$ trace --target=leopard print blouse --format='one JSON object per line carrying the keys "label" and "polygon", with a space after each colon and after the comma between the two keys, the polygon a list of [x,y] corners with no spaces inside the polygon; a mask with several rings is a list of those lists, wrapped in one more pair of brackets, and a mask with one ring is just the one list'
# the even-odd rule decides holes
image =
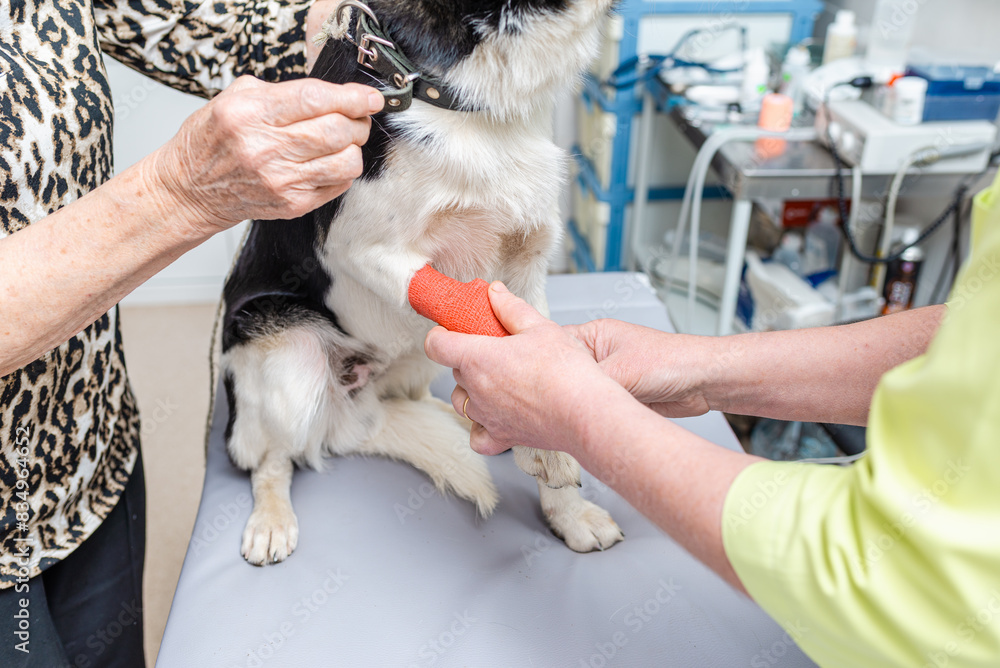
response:
{"label": "leopard print blouse", "polygon": [[[112,173],[112,101],[101,52],[174,88],[209,98],[243,73],[272,81],[305,75],[304,28],[309,2],[292,0],[6,0],[0,4],[0,240],[68,204],[109,179]],[[115,505],[129,477],[139,448],[139,417],[126,372],[116,307],[64,344],[23,368],[0,379],[0,589],[23,582],[69,554],[98,527]]]}

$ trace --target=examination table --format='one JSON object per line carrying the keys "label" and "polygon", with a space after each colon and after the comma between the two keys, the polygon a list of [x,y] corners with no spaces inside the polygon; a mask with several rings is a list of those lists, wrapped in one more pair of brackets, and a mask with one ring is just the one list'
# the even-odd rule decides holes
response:
{"label": "examination table", "polygon": [[[299,546],[285,562],[261,568],[248,565],[239,554],[241,533],[252,506],[248,474],[231,465],[222,442],[227,416],[225,396],[219,396],[209,445],[204,493],[156,664],[161,668],[382,666],[565,666],[569,667],[652,666],[695,668],[749,666],[814,666],[763,610],[731,588],[595,478],[584,473],[583,494],[610,511],[627,538],[607,551],[577,555],[551,534],[542,518],[534,480],[517,469],[509,453],[488,460],[501,497],[494,516],[483,521],[467,501],[440,495],[422,473],[408,465],[383,459],[337,458],[327,460],[327,471],[298,470],[293,481],[292,498],[300,528]],[[611,317],[670,331],[665,311],[643,276],[623,272],[550,277],[548,289],[552,319],[563,324]],[[720,413],[676,422],[713,442],[735,450],[740,446]],[[434,393],[447,399],[453,386],[450,371],[435,382]]]}

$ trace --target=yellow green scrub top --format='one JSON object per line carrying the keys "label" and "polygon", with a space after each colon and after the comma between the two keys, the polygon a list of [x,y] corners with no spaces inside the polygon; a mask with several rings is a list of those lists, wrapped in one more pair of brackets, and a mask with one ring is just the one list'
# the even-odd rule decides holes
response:
{"label": "yellow green scrub top", "polygon": [[874,394],[869,415],[867,454],[850,468],[774,462],[756,463],[739,474],[727,496],[723,516],[723,540],[730,561],[752,598],[785,628],[789,637],[822,667],[1000,667],[1000,176],[992,188],[975,198],[973,252],[949,298],[947,314],[926,353],[884,374]]}

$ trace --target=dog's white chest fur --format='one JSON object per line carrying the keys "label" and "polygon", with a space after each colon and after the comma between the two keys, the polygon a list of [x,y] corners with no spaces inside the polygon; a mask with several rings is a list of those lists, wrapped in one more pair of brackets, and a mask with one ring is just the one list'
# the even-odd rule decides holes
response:
{"label": "dog's white chest fur", "polygon": [[[549,110],[541,110],[532,118],[497,124],[478,115],[453,112],[417,104],[405,117],[388,119],[403,130],[387,153],[385,170],[378,178],[356,183],[347,194],[329,232],[323,254],[334,275],[348,274],[353,281],[335,282],[330,296],[331,308],[349,318],[345,323],[355,336],[382,346],[388,329],[396,339],[406,324],[415,322],[406,305],[405,287],[409,276],[429,258],[437,270],[464,282],[474,278],[514,280],[547,255],[559,237],[558,195],[566,173],[566,155],[550,140],[551,128]],[[375,319],[352,316],[359,313],[376,314]],[[360,286],[375,287],[364,296]],[[367,308],[358,309],[359,298]]]}

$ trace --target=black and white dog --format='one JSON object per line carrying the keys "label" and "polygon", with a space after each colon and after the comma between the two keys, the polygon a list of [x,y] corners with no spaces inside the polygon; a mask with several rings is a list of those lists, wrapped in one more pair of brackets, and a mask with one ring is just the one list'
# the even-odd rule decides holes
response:
{"label": "black and white dog", "polygon": [[[442,370],[423,353],[423,339],[433,324],[410,309],[406,292],[413,274],[428,263],[457,280],[499,280],[545,314],[544,282],[548,260],[562,233],[557,201],[566,176],[566,156],[551,141],[556,94],[575,83],[598,47],[600,18],[608,13],[613,0],[371,0],[367,5],[347,0],[325,27],[330,36],[311,75],[333,82],[360,82],[391,90],[386,113],[376,115],[364,153],[364,172],[347,193],[319,210],[292,221],[255,221],[224,293],[223,373],[230,409],[226,446],[234,463],[251,471],[254,507],[242,537],[242,554],[252,565],[283,561],[296,547],[299,527],[289,497],[294,464],[321,467],[324,455],[380,455],[406,461],[424,471],[439,488],[474,502],[482,516],[491,514],[498,497],[483,459],[468,449],[468,421],[428,393],[429,382]],[[579,496],[580,465],[567,454],[516,447],[513,456],[520,469],[537,478],[543,511],[553,531],[577,552],[608,548],[624,537],[607,512]]]}

